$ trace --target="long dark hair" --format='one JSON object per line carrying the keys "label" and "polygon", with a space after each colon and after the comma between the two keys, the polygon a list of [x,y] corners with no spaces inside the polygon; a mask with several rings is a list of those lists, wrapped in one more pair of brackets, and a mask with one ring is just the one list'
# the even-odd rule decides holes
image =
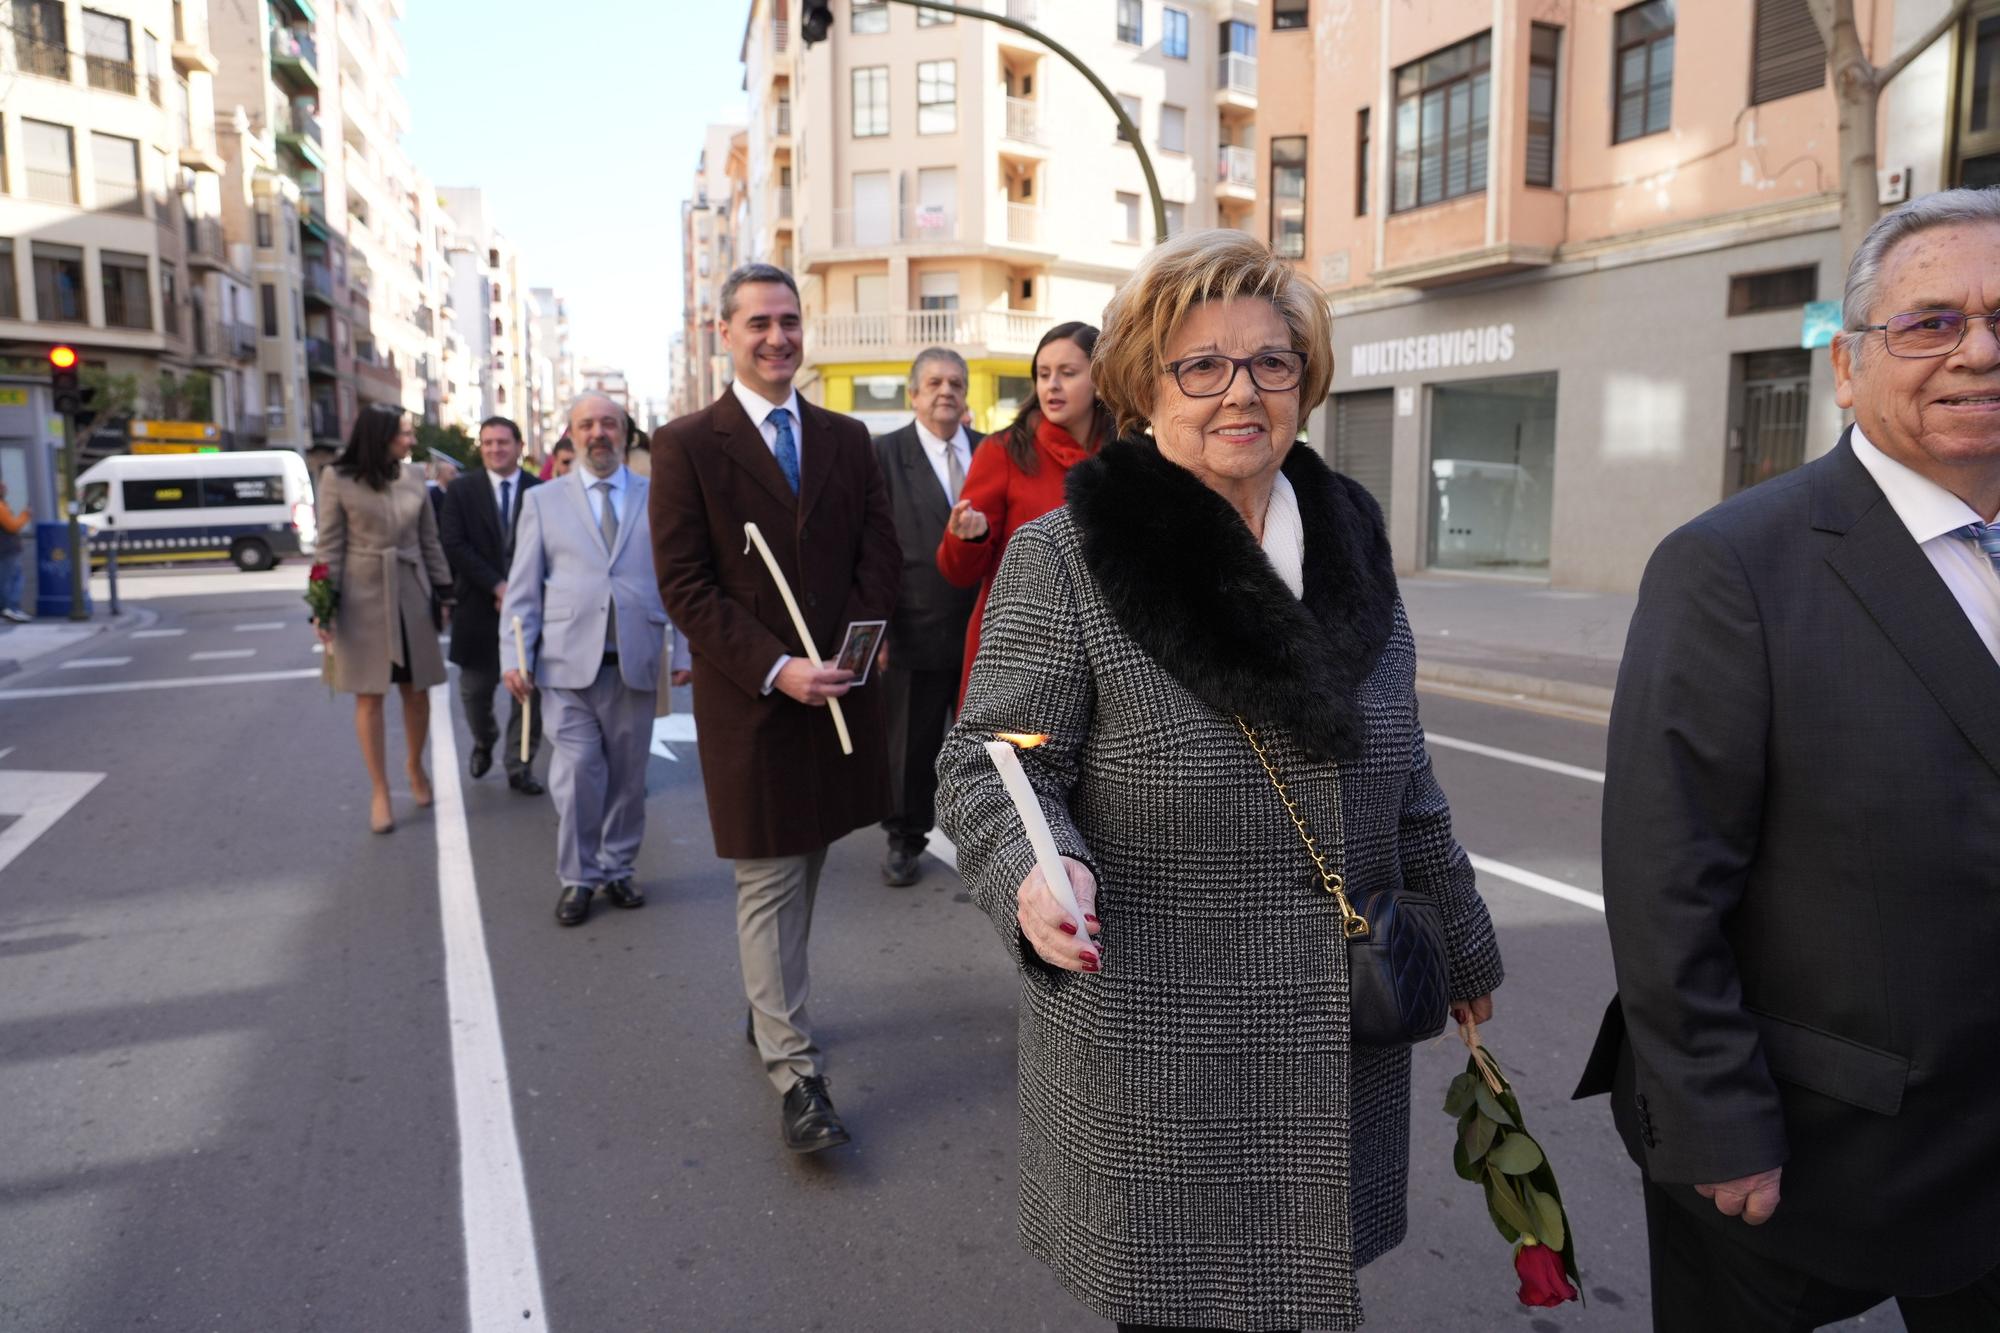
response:
{"label": "long dark hair", "polygon": [[[1035,436],[1042,417],[1038,394],[1034,392],[1040,352],[1053,342],[1067,340],[1075,343],[1088,360],[1092,356],[1100,332],[1096,327],[1080,321],[1068,321],[1052,327],[1042,336],[1031,359],[1030,376],[1031,394],[1029,402],[1018,414],[1006,431],[1003,442],[1010,459],[1019,470],[1030,476],[1038,471],[1039,461],[1035,446]],[[1116,424],[1110,409],[1093,393],[1093,421],[1089,439],[1078,441],[1093,452],[1115,436]]]}
{"label": "long dark hair", "polygon": [[402,429],[404,408],[383,404],[370,404],[358,413],[346,446],[332,465],[342,475],[357,480],[377,491],[385,489],[400,476],[401,463],[393,454],[392,445]]}

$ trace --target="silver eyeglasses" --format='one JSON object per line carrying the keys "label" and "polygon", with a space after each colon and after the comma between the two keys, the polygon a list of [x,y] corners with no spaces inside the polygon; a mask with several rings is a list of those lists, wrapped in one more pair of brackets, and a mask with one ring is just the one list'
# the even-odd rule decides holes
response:
{"label": "silver eyeglasses", "polygon": [[1921,310],[1895,315],[1885,323],[1862,326],[1857,332],[1880,331],[1884,333],[1887,350],[1897,357],[1920,359],[1948,355],[1959,347],[1970,324],[1975,321],[1984,322],[1996,339],[2000,341],[2000,311],[1972,316],[1953,310]]}
{"label": "silver eyeglasses", "polygon": [[1255,388],[1267,392],[1284,392],[1297,387],[1302,379],[1306,358],[1297,351],[1267,351],[1241,358],[1226,357],[1219,354],[1203,354],[1168,363],[1163,369],[1173,375],[1182,393],[1197,398],[1217,396],[1227,392],[1240,370],[1247,370]]}

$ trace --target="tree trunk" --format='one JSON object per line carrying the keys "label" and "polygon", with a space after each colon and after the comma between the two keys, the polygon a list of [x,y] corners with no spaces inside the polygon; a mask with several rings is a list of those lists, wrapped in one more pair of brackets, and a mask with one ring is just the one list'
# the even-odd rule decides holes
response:
{"label": "tree trunk", "polygon": [[1866,57],[1855,20],[1853,0],[1836,0],[1829,52],[1830,75],[1837,107],[1838,155],[1841,178],[1840,232],[1843,263],[1851,258],[1879,215],[1876,142],[1880,89],[1875,69]]}

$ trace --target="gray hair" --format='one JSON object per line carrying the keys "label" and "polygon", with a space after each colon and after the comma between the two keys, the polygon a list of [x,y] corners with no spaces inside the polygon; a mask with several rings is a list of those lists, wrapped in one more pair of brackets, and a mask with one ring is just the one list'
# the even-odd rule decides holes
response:
{"label": "gray hair", "polygon": [[792,292],[796,301],[799,297],[799,290],[792,276],[782,268],[767,263],[753,262],[740,266],[731,272],[723,284],[719,297],[720,318],[726,322],[734,315],[736,293],[744,285],[756,283],[772,283],[781,284]]}
{"label": "gray hair", "polygon": [[959,352],[946,347],[932,346],[921,351],[912,363],[907,387],[913,392],[918,388],[923,369],[929,363],[935,361],[946,361],[954,364],[968,382],[970,377],[968,364]]}
{"label": "gray hair", "polygon": [[590,390],[579,394],[570,401],[564,416],[565,421],[573,420],[576,410],[590,400],[595,399],[603,401],[618,409],[626,418],[629,425],[630,416],[616,400],[604,392],[594,390]]}
{"label": "gray hair", "polygon": [[1858,345],[1866,345],[1862,332],[1879,296],[1881,271],[1889,256],[1901,242],[1923,231],[1960,224],[2000,224],[2000,188],[1954,188],[1922,196],[1889,212],[1874,223],[1855,252],[1848,269],[1842,303],[1843,337]]}

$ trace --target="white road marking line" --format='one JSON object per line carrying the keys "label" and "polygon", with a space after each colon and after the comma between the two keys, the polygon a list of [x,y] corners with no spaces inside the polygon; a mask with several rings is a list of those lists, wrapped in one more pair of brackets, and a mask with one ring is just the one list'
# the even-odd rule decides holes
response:
{"label": "white road marking line", "polygon": [[210,650],[190,653],[188,661],[210,661],[248,658],[256,655],[257,649],[232,649],[230,650]]}
{"label": "white road marking line", "polygon": [[1603,772],[1431,732],[1427,732],[1425,737],[1427,744],[1467,752],[1601,784],[1606,780]]}
{"label": "white road marking line", "polygon": [[435,818],[438,846],[438,885],[442,919],[455,1098],[470,1327],[475,1330],[548,1326],[503,1042],[483,928],[458,763],[449,692],[441,685],[431,688],[431,740],[434,748]]}
{"label": "white road marking line", "polygon": [[117,657],[73,658],[60,664],[61,669],[68,670],[111,668],[127,665],[134,659],[128,656]]}
{"label": "white road marking line", "polygon": [[0,813],[18,817],[0,832],[0,867],[2,871],[107,776],[97,772],[19,771],[0,771]]}
{"label": "white road marking line", "polygon": [[240,624],[233,627],[236,633],[253,632],[278,631],[287,628],[285,622],[260,622]]}
{"label": "white road marking line", "polygon": [[0,759],[4,759],[13,752],[16,747],[8,747],[4,748],[0,748]]}
{"label": "white road marking line", "polygon": [[0,690],[0,701],[52,698],[98,694],[310,679],[321,676],[320,668],[247,673],[224,673],[209,675],[62,687],[52,687]]}
{"label": "white road marking line", "polygon": [[672,742],[694,743],[696,739],[695,723],[691,713],[677,713],[654,719],[650,752],[678,763],[678,756],[671,747]]}
{"label": "white road marking line", "polygon": [[188,631],[183,628],[169,628],[167,629],[147,629],[135,631],[129,636],[133,639],[158,639],[184,636]]}
{"label": "white road marking line", "polygon": [[1520,886],[1589,908],[1600,913],[1605,911],[1604,898],[1600,895],[1524,869],[1477,855],[1468,854],[1469,861],[1478,872],[1507,880]]}

